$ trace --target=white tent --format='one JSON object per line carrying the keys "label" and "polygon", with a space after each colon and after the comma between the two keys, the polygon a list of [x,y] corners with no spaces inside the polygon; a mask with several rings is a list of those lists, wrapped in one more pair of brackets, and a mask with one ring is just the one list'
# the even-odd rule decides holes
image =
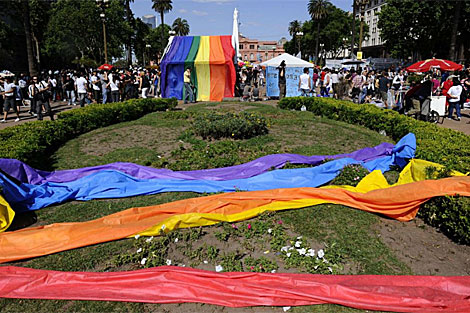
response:
{"label": "white tent", "polygon": [[304,68],[306,67],[311,68],[315,66],[313,64],[296,57],[293,56],[287,53],[285,53],[283,54],[265,62],[261,63],[261,66],[272,67],[278,67],[283,60],[285,61],[286,65],[286,67],[291,67]]}

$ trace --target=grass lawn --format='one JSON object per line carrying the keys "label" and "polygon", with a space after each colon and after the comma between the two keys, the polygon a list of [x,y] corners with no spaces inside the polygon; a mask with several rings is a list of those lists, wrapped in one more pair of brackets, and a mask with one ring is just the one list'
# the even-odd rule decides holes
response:
{"label": "grass lawn", "polygon": [[[229,166],[247,162],[261,156],[276,153],[295,153],[308,155],[348,153],[361,148],[374,146],[391,139],[364,128],[317,117],[308,112],[283,111],[266,104],[213,103],[209,104],[198,104],[182,111],[152,113],[138,120],[114,125],[87,133],[69,142],[58,150],[52,157],[55,169],[66,169],[90,166],[120,161],[176,170],[189,170]],[[377,228],[380,216],[338,205],[320,205],[300,210],[292,210],[265,215],[235,225],[239,232],[231,233],[229,225],[217,225],[200,229],[178,230],[167,237],[154,238],[155,246],[164,241],[166,248],[156,252],[160,259],[156,260],[156,265],[163,264],[168,258],[175,264],[214,270],[214,265],[223,264],[225,270],[234,269],[251,270],[262,263],[264,270],[275,269],[280,272],[314,272],[307,263],[289,261],[283,254],[264,251],[279,249],[279,242],[259,239],[269,236],[265,230],[282,220],[281,239],[288,245],[289,241],[301,236],[304,244],[316,250],[324,249],[334,268],[334,272],[340,274],[412,274],[410,268],[398,260],[382,241]],[[22,262],[17,262],[13,265],[35,268],[68,271],[116,271],[134,269],[150,266],[139,264],[136,248],[146,243],[143,238],[137,240],[132,238],[63,252]],[[88,301],[50,301],[2,299],[0,303],[0,311],[5,312],[181,312],[185,310],[196,312],[257,312],[256,308],[232,309],[199,304],[165,305]],[[156,195],[113,200],[100,200],[84,202],[71,202],[37,211],[39,225],[63,222],[87,221],[132,207],[152,205],[188,198],[202,196],[194,193],[167,193]],[[269,134],[245,140],[203,140],[191,134],[191,122],[195,115],[214,110],[221,112],[236,112],[244,110],[261,114],[269,120]],[[292,308],[289,312],[361,312],[353,309],[332,305],[313,306]],[[246,229],[247,223],[260,233],[256,240]],[[283,312],[281,308],[264,308],[274,312]]]}

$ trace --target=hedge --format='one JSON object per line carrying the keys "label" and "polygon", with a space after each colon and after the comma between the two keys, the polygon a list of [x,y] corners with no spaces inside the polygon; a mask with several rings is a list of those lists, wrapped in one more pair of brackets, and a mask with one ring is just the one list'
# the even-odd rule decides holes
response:
{"label": "hedge", "polygon": [[34,167],[42,169],[48,169],[49,156],[60,146],[69,140],[89,131],[99,128],[122,122],[134,120],[152,112],[173,109],[177,104],[177,100],[173,98],[171,99],[134,99],[123,102],[107,104],[94,104],[84,107],[60,113],[56,121],[36,121],[6,128],[0,131],[0,158],[13,158],[25,162]]}
{"label": "hedge", "polygon": [[416,158],[422,159],[435,162],[444,165],[448,168],[466,173],[470,171],[470,137],[460,132],[438,126],[429,122],[419,121],[414,119],[390,110],[384,110],[370,104],[356,104],[349,101],[344,101],[326,98],[319,98],[295,97],[293,98],[285,98],[279,102],[279,107],[283,109],[290,109],[299,110],[304,104],[308,111],[310,111],[317,115],[345,122],[351,124],[360,125],[379,132],[383,131],[396,141],[411,132],[416,135],[417,145]]}
{"label": "hedge", "polygon": [[[441,128],[434,124],[416,120],[393,111],[380,109],[370,104],[356,104],[351,102],[324,98],[295,97],[282,99],[279,104],[279,108],[300,110],[302,106],[317,115],[365,127],[379,132],[384,131],[396,141],[405,135],[411,132],[416,135],[417,145],[416,157],[422,159],[435,162],[446,166],[447,170],[451,169],[464,172],[470,172],[470,137],[460,132],[445,128]],[[436,197],[424,204],[418,214],[428,224],[438,228],[445,234],[458,243],[470,244],[470,199],[457,196],[452,197]]]}

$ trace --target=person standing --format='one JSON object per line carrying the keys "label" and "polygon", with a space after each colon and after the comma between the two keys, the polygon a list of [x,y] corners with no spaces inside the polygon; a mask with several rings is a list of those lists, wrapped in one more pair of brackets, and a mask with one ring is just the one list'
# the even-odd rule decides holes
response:
{"label": "person standing", "polygon": [[101,92],[100,93],[101,87],[101,81],[99,77],[97,75],[96,71],[93,71],[90,79],[92,86],[93,93],[93,97],[96,103],[98,103],[100,102],[100,98]]}
{"label": "person standing", "polygon": [[284,60],[283,59],[278,68],[278,76],[279,94],[279,100],[282,100],[286,95],[286,64]]}
{"label": "person standing", "polygon": [[299,76],[299,89],[301,92],[301,96],[305,97],[309,97],[309,93],[310,93],[312,89],[311,84],[309,73],[309,69],[308,68],[304,68],[303,70],[303,74]]}
{"label": "person standing", "polygon": [[111,101],[109,102],[118,102],[120,101],[119,84],[119,75],[116,71],[115,73],[113,73],[108,76],[109,80],[107,87],[108,88],[111,90]]}
{"label": "person standing", "polygon": [[3,110],[3,118],[0,122],[1,123],[5,123],[7,119],[10,108],[11,107],[16,114],[17,116],[15,122],[18,122],[20,120],[15,101],[16,97],[16,88],[14,83],[12,77],[7,77],[4,83],[4,88],[3,86],[4,91],[1,93],[4,97]]}
{"label": "person standing", "polygon": [[67,74],[64,81],[64,86],[67,98],[68,104],[69,105],[76,105],[75,100],[76,102],[75,89],[74,81],[72,78],[72,74]]}
{"label": "person standing", "polygon": [[102,104],[104,104],[108,102],[108,96],[109,92],[108,91],[108,82],[109,84],[108,74],[106,71],[102,71],[99,76],[101,82],[102,98]]}
{"label": "person standing", "polygon": [[460,121],[461,117],[460,108],[460,98],[462,91],[462,87],[460,81],[457,77],[453,77],[453,84],[451,88],[449,89],[447,94],[449,98],[449,109],[448,118],[452,120],[453,114],[454,107],[456,109],[457,121]]}
{"label": "person standing", "polygon": [[87,95],[87,87],[88,83],[85,77],[84,76],[83,72],[81,72],[80,71],[79,76],[75,82],[79,102],[81,107],[84,107],[85,105],[85,99]]}
{"label": "person standing", "polygon": [[385,71],[382,71],[382,73],[379,79],[379,90],[382,101],[383,101],[386,109],[390,108],[394,109],[393,108],[392,104],[389,108],[388,98],[388,93],[390,86],[390,82],[387,77]]}
{"label": "person standing", "polygon": [[337,71],[335,70],[333,70],[331,74],[331,83],[333,92],[333,96],[336,100],[338,97],[338,92],[339,76]]}
{"label": "person standing", "polygon": [[38,120],[43,120],[42,108],[45,107],[46,111],[52,120],[54,120],[53,113],[50,106],[49,99],[49,90],[50,88],[44,79],[39,80],[38,77],[33,77],[33,81],[32,96],[35,101],[36,105],[36,112]]}
{"label": "person standing", "polygon": [[143,71],[141,73],[140,71],[139,82],[139,88],[138,88],[141,92],[141,97],[145,99],[146,98],[147,98],[150,87],[150,81],[147,73]]}
{"label": "person standing", "polygon": [[187,68],[184,74],[184,88],[185,92],[184,103],[187,104],[189,100],[189,102],[194,102],[194,95],[191,83],[191,69],[189,68]]}

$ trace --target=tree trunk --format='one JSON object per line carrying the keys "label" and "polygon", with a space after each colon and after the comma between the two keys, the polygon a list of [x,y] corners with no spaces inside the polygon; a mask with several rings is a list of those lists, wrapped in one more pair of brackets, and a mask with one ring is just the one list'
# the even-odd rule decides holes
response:
{"label": "tree trunk", "polygon": [[455,61],[456,57],[456,49],[457,35],[460,16],[461,10],[461,1],[456,1],[455,5],[455,9],[454,13],[452,30],[450,46],[449,53],[449,59],[453,61]]}
{"label": "tree trunk", "polygon": [[353,15],[352,24],[351,29],[352,27],[351,47],[351,50],[350,53],[352,59],[354,54],[355,39],[355,35],[356,27],[355,29],[356,19],[356,5],[355,0],[353,0]]}
{"label": "tree trunk", "polygon": [[[128,67],[131,66],[132,62],[132,43],[131,45],[132,40],[132,36],[130,33],[128,39],[126,46],[127,58],[127,63]],[[126,3],[126,17],[127,21],[132,28],[132,12],[130,6],[130,0],[127,0]]]}
{"label": "tree trunk", "polygon": [[320,22],[321,21],[317,20],[317,32],[316,41],[315,58],[315,62],[318,66],[319,62],[318,58],[319,56],[319,52],[318,50],[319,46],[319,42],[320,26]]}
{"label": "tree trunk", "polygon": [[30,17],[29,4],[28,0],[22,0],[22,6],[23,12],[22,12],[24,28],[25,35],[26,39],[27,57],[28,61],[29,73],[32,77],[38,75],[38,72],[34,56],[33,50],[32,37]]}
{"label": "tree trunk", "polygon": [[160,12],[161,18],[161,38],[162,42],[161,42],[163,49],[164,47],[164,12],[162,11]]}

